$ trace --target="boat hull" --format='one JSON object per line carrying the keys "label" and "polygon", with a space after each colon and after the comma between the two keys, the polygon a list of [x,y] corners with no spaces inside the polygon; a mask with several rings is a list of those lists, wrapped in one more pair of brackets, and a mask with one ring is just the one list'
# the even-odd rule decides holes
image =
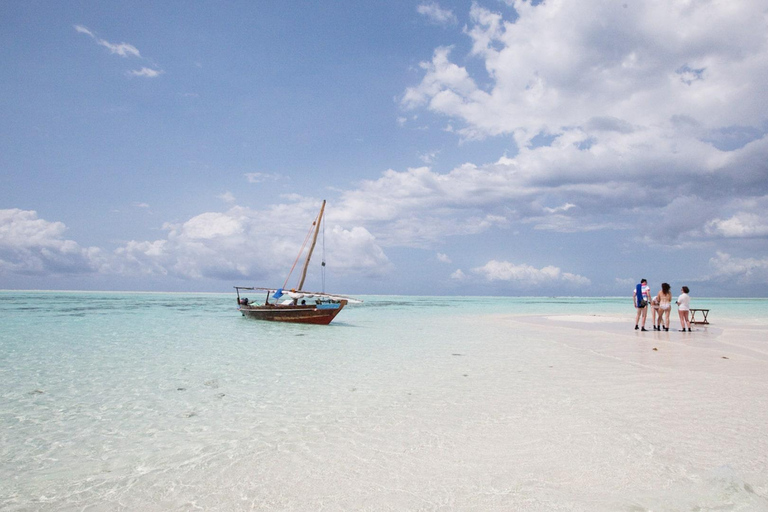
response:
{"label": "boat hull", "polygon": [[331,304],[307,305],[279,305],[241,306],[240,310],[243,315],[248,318],[265,321],[296,323],[323,325],[328,325],[343,308],[347,304],[347,300],[343,300],[338,303]]}

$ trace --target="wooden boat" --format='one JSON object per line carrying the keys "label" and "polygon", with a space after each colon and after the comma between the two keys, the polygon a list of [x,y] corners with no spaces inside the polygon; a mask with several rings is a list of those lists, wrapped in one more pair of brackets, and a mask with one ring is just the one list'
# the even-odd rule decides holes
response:
{"label": "wooden boat", "polygon": [[[317,219],[313,223],[313,234],[312,241],[307,254],[298,286],[294,289],[286,290],[285,285],[281,288],[273,289],[268,288],[236,286],[238,307],[243,316],[254,319],[269,321],[328,325],[349,302],[362,302],[345,296],[328,294],[323,292],[310,292],[302,290],[313,251],[316,244],[326,203],[324,199]],[[266,298],[263,304],[255,304],[247,298],[241,296],[241,290],[249,290],[266,292]],[[296,260],[297,262],[305,248],[303,246]],[[324,260],[321,266],[325,267]]]}
{"label": "wooden boat", "polygon": [[[259,288],[237,287],[238,293],[239,309],[244,316],[259,320],[326,325],[330,323],[343,308],[349,303],[349,299],[330,295],[292,290],[286,293],[282,289],[274,290]],[[239,290],[263,290],[267,292],[267,299],[264,304],[258,305],[252,304],[246,299],[240,299]],[[308,297],[311,302],[307,303],[307,298],[297,299],[289,299],[281,303],[277,302],[269,303],[269,295],[274,293],[273,297],[278,299],[284,296]]]}

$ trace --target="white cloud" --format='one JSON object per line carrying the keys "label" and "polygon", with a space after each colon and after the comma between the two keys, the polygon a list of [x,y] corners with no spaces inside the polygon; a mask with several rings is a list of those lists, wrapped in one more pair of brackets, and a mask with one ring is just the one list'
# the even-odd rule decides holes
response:
{"label": "white cloud", "polygon": [[436,257],[439,262],[444,263],[451,263],[451,260],[448,255],[447,255],[443,253],[437,253]]}
{"label": "white cloud", "polygon": [[366,180],[356,189],[343,192],[340,204],[334,209],[335,215],[349,223],[362,223],[375,232],[378,239],[385,244],[424,247],[439,240],[448,235],[461,235],[481,233],[493,226],[504,225],[510,212],[506,210],[504,203],[526,194],[524,187],[516,187],[518,181],[510,169],[482,168],[469,164],[455,169],[447,174],[438,174],[426,167],[410,169],[404,172],[388,170],[377,180]]}
{"label": "white cloud", "polygon": [[435,50],[432,62],[422,62],[419,66],[427,72],[419,86],[407,89],[402,100],[403,105],[407,108],[413,108],[427,104],[435,111],[450,115],[457,114],[447,108],[450,103],[463,103],[462,97],[469,97],[475,94],[483,95],[466,69],[450,62],[449,57],[452,47],[441,47]]}
{"label": "white cloud", "polygon": [[[312,219],[317,215],[317,201],[302,200],[296,203],[276,205],[262,212],[236,206],[225,212],[207,212],[196,216],[180,224],[168,224],[164,227],[168,233],[166,238],[153,241],[132,241],[117,250],[114,271],[121,272],[170,275],[186,279],[209,278],[228,279],[259,278],[284,279],[293,263]],[[391,264],[372,234],[360,226],[346,227],[326,221],[328,226],[325,230],[325,245],[327,252],[327,268],[329,272],[341,272],[347,275],[382,276],[391,270]],[[318,269],[322,255],[318,246],[313,259]]]}
{"label": "white cloud", "polygon": [[269,181],[276,181],[280,179],[280,176],[276,174],[259,172],[253,172],[251,173],[246,173],[245,176],[249,183],[259,183]]}
{"label": "white cloud", "polygon": [[419,155],[419,159],[424,163],[426,164],[430,164],[434,162],[436,158],[439,153],[439,151],[431,151]]}
{"label": "white cloud", "polygon": [[526,288],[536,286],[557,284],[558,283],[575,286],[583,286],[591,284],[590,280],[582,276],[561,271],[559,267],[547,266],[540,269],[526,264],[515,264],[510,262],[491,260],[483,266],[471,269],[473,273],[481,276],[490,282],[497,281],[508,282]]}
{"label": "white cloud", "polygon": [[431,2],[429,3],[422,3],[417,8],[417,12],[427,18],[431,23],[444,26],[453,25],[457,24],[458,20],[451,10],[441,8],[437,2]]}
{"label": "white cloud", "polygon": [[344,269],[370,277],[382,276],[391,271],[392,266],[381,247],[377,243],[375,237],[363,227],[354,227],[350,229],[346,229],[339,226],[334,226],[330,233],[325,233],[329,243],[334,245],[333,251],[329,258],[329,269]]}
{"label": "white cloud", "polygon": [[571,209],[576,207],[577,206],[571,203],[567,203],[563,205],[560,205],[562,206],[551,208],[553,207],[545,207],[544,210],[549,213],[558,213],[565,212]]}
{"label": "white cloud", "polygon": [[98,247],[83,248],[73,241],[63,238],[66,227],[62,222],[50,222],[39,218],[36,211],[15,209],[0,210],[0,274],[6,272],[24,275],[69,274],[84,274],[98,271],[104,263],[104,258]]}
{"label": "white cloud", "polygon": [[103,39],[96,37],[95,34],[85,27],[80,25],[75,25],[75,29],[78,33],[82,33],[87,35],[96,41],[96,43],[108,49],[112,54],[116,54],[123,57],[133,56],[136,57],[141,58],[139,50],[133,45],[126,43],[121,43],[117,44],[111,43]]}
{"label": "white cloud", "polygon": [[[117,55],[123,57],[133,57],[143,59],[142,55],[134,45],[122,42],[118,44],[112,43],[104,39],[98,37],[89,29],[81,25],[75,25],[74,27],[77,32],[88,36],[92,39],[99,45],[108,49],[111,54]],[[135,77],[156,78],[165,72],[160,69],[156,69],[158,66],[148,67],[144,66],[137,70],[126,71],[126,76]]]}
{"label": "white cloud", "polygon": [[708,222],[705,229],[708,234],[717,235],[729,238],[764,237],[768,236],[768,220],[764,214],[740,212],[727,219],[714,219]]}
{"label": "white cloud", "polygon": [[718,252],[715,257],[711,258],[709,262],[710,266],[714,269],[714,274],[711,279],[722,281],[723,280],[732,280],[743,285],[768,284],[768,257],[756,258],[744,258],[732,257],[729,253]]}
{"label": "white cloud", "polygon": [[457,269],[457,270],[453,272],[450,276],[451,279],[459,280],[463,280],[466,279],[466,275],[464,273],[461,269]]}
{"label": "white cloud", "polygon": [[[421,199],[422,193],[407,185],[413,169],[395,176],[389,170],[380,184],[400,182],[434,212],[492,212],[504,216],[508,222],[526,222],[538,228],[566,232],[625,229],[641,226],[651,242],[666,243],[729,237],[765,237],[765,228],[756,209],[733,210],[730,197],[759,198],[768,194],[765,166],[768,156],[768,107],[759,86],[768,80],[768,39],[764,38],[765,1],[756,0],[733,3],[675,1],[667,4],[585,2],[512,2],[517,18],[494,12],[475,3],[470,12],[471,23],[465,31],[473,46],[468,56],[454,54],[459,46],[436,47],[430,60],[421,64],[423,75],[420,83],[406,89],[400,101],[404,110],[414,112],[424,109],[447,118],[452,130],[465,140],[511,136],[520,152],[486,165],[467,164],[445,175],[435,175],[432,197]],[[441,191],[466,182],[494,187],[476,197],[450,198]],[[375,192],[367,183],[357,192],[364,196]],[[411,215],[403,196],[394,202]],[[464,65],[468,58],[477,60],[481,66]],[[544,135],[547,142],[540,146],[538,135]]]}
{"label": "white cloud", "polygon": [[198,215],[192,218],[183,224],[179,232],[189,240],[193,241],[198,240],[211,240],[219,238],[228,237],[242,233],[244,229],[242,217],[221,213],[210,212]]}
{"label": "white cloud", "polygon": [[[768,207],[768,195],[749,197],[749,192],[745,189],[743,197],[718,197],[713,195],[706,199],[693,195],[680,196],[667,204],[653,209],[654,215],[641,217],[642,232],[646,234],[645,243],[667,244],[674,242],[680,245],[691,244],[700,244],[707,241],[718,241],[729,238],[731,243],[749,242],[749,240],[768,238],[768,225],[764,213]],[[760,188],[755,188],[754,192],[759,192]]]}
{"label": "white cloud", "polygon": [[36,211],[13,209],[0,210],[0,242],[5,247],[26,248],[58,246],[62,243],[61,238],[66,228],[62,222],[49,222],[43,219],[39,219]]}
{"label": "white cloud", "polygon": [[153,78],[157,77],[164,72],[161,70],[157,70],[145,67],[143,67],[139,70],[133,70],[126,73],[130,76],[141,77]]}
{"label": "white cloud", "polygon": [[437,48],[431,62],[423,64],[426,74],[419,85],[408,90],[404,99],[406,105],[424,104],[436,112],[466,121],[465,135],[479,137],[504,133],[513,134],[523,147],[542,130],[554,134],[576,127],[585,129],[592,118],[603,116],[640,129],[661,127],[676,115],[696,120],[705,129],[744,123],[755,126],[765,119],[757,77],[765,77],[767,60],[764,34],[764,1],[746,0],[736,6],[730,3],[694,3],[679,1],[670,4],[634,3],[624,8],[620,2],[608,6],[596,0],[580,2],[546,2],[536,6],[521,1],[513,4],[520,17],[512,23],[499,14],[474,4],[470,12],[472,23],[467,32],[473,43],[471,55],[483,60],[491,87],[480,87],[466,69],[449,61],[449,48]]}
{"label": "white cloud", "polygon": [[235,197],[231,192],[227,191],[227,192],[221,194],[216,197],[229,204],[233,204],[237,201]]}
{"label": "white cloud", "polygon": [[111,53],[119,55],[123,57],[132,56],[141,57],[140,53],[138,49],[132,45],[125,43],[113,44],[101,39],[97,41],[100,45],[104,46],[109,49]]}
{"label": "white cloud", "polygon": [[[276,284],[287,276],[313,218],[317,215],[318,202],[305,199],[294,203],[277,205],[261,212],[236,206],[225,212],[207,212],[193,217],[183,223],[163,225],[167,235],[163,238],[151,241],[131,240],[109,254],[97,248],[84,248],[63,236],[66,228],[62,222],[51,222],[38,218],[36,212],[16,209],[0,210],[0,271],[22,275],[42,275],[96,273],[118,275],[156,275],[190,279],[210,278],[217,279],[270,279],[268,285]],[[361,226],[344,227],[330,222],[325,230],[325,245],[328,272],[352,276],[380,277],[391,271],[392,265],[372,234]],[[310,275],[318,273],[324,250],[319,243],[314,255]]]}
{"label": "white cloud", "polygon": [[95,35],[89,30],[86,27],[78,25],[73,26],[77,32],[85,34],[95,39]]}

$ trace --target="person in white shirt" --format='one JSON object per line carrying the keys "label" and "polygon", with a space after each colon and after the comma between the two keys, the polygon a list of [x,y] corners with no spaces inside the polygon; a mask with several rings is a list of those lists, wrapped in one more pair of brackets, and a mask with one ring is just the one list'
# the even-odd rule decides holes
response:
{"label": "person in white shirt", "polygon": [[691,326],[689,318],[690,308],[690,302],[689,289],[687,286],[683,286],[681,290],[682,292],[675,303],[678,305],[678,310],[681,327],[680,332],[685,332],[687,327],[687,332],[691,332]]}

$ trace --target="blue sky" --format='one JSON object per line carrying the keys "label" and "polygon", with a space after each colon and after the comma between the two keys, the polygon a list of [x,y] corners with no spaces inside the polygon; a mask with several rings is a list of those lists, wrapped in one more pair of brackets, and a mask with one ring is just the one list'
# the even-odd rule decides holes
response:
{"label": "blue sky", "polygon": [[[326,291],[351,294],[628,295],[642,276],[657,290],[662,281],[691,287],[693,296],[768,296],[768,4],[768,0],[643,2],[486,0],[473,2],[119,2],[3,2],[0,7],[0,288],[193,291],[229,291],[233,285],[281,286],[323,198],[328,200],[325,236]],[[320,287],[318,256],[304,288]]]}

